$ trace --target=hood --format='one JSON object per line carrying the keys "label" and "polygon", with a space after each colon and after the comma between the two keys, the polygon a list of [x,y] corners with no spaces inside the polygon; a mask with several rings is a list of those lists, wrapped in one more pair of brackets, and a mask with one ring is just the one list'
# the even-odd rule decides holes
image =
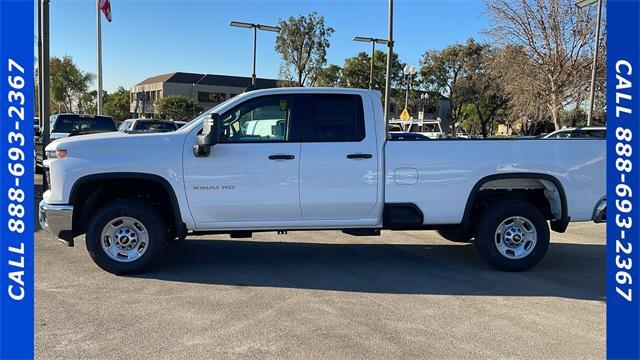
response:
{"label": "hood", "polygon": [[98,151],[108,151],[112,153],[123,151],[139,151],[143,149],[146,151],[153,151],[155,147],[172,141],[178,137],[182,137],[185,135],[173,132],[165,133],[150,133],[130,134],[117,131],[63,137],[51,142],[47,147],[46,150],[64,149],[69,150],[77,148],[87,153]]}

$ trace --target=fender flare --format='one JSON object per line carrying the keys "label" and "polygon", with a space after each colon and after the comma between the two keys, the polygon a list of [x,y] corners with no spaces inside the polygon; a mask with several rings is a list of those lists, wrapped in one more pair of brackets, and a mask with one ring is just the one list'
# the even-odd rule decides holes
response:
{"label": "fender flare", "polygon": [[160,184],[166,191],[169,196],[174,217],[174,225],[179,236],[184,235],[186,236],[187,229],[185,224],[182,219],[180,208],[175,191],[169,182],[163,177],[155,174],[132,172],[110,172],[108,173],[100,173],[83,176],[76,180],[72,186],[69,197],[69,203],[74,205],[77,200],[77,196],[78,190],[86,183],[94,181],[120,179],[131,179],[152,181]]}
{"label": "fender flare", "polygon": [[563,185],[557,178],[548,174],[539,173],[515,172],[513,173],[503,173],[486,176],[477,181],[470,193],[468,197],[460,226],[469,231],[471,227],[471,213],[474,201],[477,194],[483,185],[491,181],[509,179],[521,179],[526,178],[550,181],[557,189],[560,197],[561,207],[561,215],[560,219],[551,220],[550,225],[551,229],[557,232],[564,233],[570,221],[568,213],[566,194]]}

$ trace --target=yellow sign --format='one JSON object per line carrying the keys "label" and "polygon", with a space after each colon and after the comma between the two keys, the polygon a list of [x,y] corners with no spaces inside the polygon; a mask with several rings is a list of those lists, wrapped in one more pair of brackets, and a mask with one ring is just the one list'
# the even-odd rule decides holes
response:
{"label": "yellow sign", "polygon": [[405,108],[401,114],[400,117],[401,120],[406,121],[410,119],[411,117],[407,109]]}

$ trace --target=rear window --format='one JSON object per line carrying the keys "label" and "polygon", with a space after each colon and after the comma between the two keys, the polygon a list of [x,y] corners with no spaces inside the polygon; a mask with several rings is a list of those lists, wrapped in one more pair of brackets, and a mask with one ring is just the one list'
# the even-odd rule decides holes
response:
{"label": "rear window", "polygon": [[316,95],[311,95],[310,114],[304,141],[319,142],[356,142],[365,139],[365,131],[363,109],[361,97],[356,95],[340,94],[320,94]]}
{"label": "rear window", "polygon": [[70,115],[58,115],[53,127],[52,132],[63,133],[88,132],[102,132],[117,131],[116,126],[112,118],[103,116],[92,116]]}

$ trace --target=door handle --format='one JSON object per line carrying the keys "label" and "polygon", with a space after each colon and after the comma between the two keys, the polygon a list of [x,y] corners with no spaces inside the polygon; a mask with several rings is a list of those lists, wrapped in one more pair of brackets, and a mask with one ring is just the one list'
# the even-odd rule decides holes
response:
{"label": "door handle", "polygon": [[295,159],[295,156],[293,155],[281,154],[277,154],[275,155],[270,155],[268,158],[271,160],[291,160]]}
{"label": "door handle", "polygon": [[347,159],[368,159],[372,158],[372,154],[362,153],[356,153],[352,154],[348,154],[347,156]]}

